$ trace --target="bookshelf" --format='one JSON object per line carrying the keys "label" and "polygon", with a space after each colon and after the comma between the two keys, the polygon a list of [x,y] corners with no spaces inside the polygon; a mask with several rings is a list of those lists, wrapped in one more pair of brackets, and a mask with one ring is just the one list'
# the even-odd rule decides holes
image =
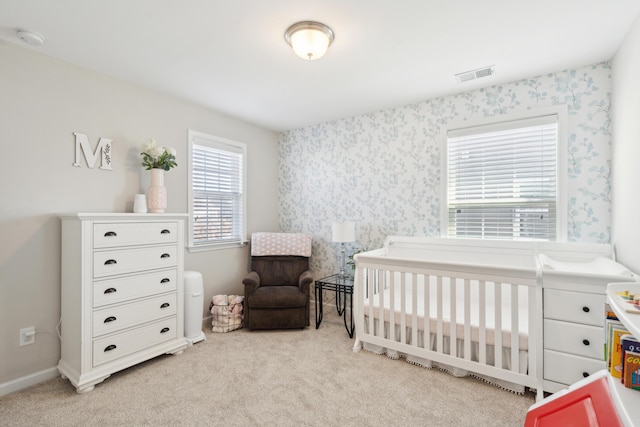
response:
{"label": "bookshelf", "polygon": [[[616,293],[627,290],[633,294],[640,294],[640,283],[611,283],[607,285],[607,299],[612,309],[618,318],[623,324],[636,338],[640,337],[640,310],[636,314],[629,310],[628,304]],[[626,388],[622,385],[618,379],[614,378],[609,375],[608,377],[613,399],[620,418],[625,426],[634,426],[634,419],[637,423],[640,419],[640,392]]]}

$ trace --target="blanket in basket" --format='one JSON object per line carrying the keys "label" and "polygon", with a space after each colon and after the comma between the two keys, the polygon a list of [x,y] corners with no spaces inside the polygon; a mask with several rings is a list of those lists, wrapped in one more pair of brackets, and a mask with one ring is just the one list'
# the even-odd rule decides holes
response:
{"label": "blanket in basket", "polygon": [[212,314],[212,332],[227,332],[242,328],[243,312],[243,302],[244,296],[220,294],[222,295],[214,295],[210,304],[210,311]]}

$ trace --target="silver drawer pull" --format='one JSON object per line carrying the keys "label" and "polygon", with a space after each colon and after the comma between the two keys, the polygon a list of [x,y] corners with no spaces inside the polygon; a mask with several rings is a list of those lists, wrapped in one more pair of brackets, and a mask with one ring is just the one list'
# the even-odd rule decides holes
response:
{"label": "silver drawer pull", "polygon": [[109,231],[104,234],[104,237],[117,237],[117,233],[113,231]]}
{"label": "silver drawer pull", "polygon": [[112,322],[116,320],[116,317],[114,316],[110,316],[106,318],[103,323],[107,323]]}
{"label": "silver drawer pull", "polygon": [[170,254],[166,253],[163,253],[160,258],[170,258]]}
{"label": "silver drawer pull", "polygon": [[104,265],[110,265],[117,264],[117,261],[114,259],[109,259],[104,262]]}
{"label": "silver drawer pull", "polygon": [[115,288],[109,288],[104,291],[104,294],[108,294],[117,292],[117,289]]}
{"label": "silver drawer pull", "polygon": [[162,234],[170,234],[170,230],[166,229],[164,229],[159,233]]}
{"label": "silver drawer pull", "polygon": [[590,344],[589,340],[585,339],[581,342],[586,346],[589,346]]}
{"label": "silver drawer pull", "polygon": [[160,306],[161,310],[162,308],[166,308],[170,306],[170,304],[165,302],[166,303],[164,303]]}
{"label": "silver drawer pull", "polygon": [[110,345],[106,347],[105,346],[104,352],[112,351],[113,350],[117,348],[118,347],[114,344],[112,344]]}
{"label": "silver drawer pull", "polygon": [[170,328],[168,327],[164,327],[160,332],[160,333],[164,333],[169,332]]}
{"label": "silver drawer pull", "polygon": [[584,306],[583,308],[582,306],[582,311],[586,313],[589,313],[590,312],[590,308],[586,306]]}
{"label": "silver drawer pull", "polygon": [[159,282],[162,284],[170,282],[170,279],[168,278],[164,278]]}

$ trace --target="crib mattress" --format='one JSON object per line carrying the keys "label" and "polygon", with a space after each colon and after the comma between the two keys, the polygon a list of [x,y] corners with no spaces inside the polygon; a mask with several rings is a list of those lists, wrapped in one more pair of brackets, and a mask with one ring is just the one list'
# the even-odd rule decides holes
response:
{"label": "crib mattress", "polygon": [[[410,275],[406,276],[404,299],[400,281],[398,276],[391,288],[385,289],[383,295],[375,294],[372,301],[368,298],[364,298],[364,314],[367,318],[371,315],[376,319],[380,319],[380,299],[384,304],[384,322],[391,322],[391,297],[393,291],[393,323],[401,326],[402,316],[402,309],[404,305],[406,328],[413,328],[414,294],[416,300],[417,330],[425,331],[425,316],[429,317],[428,328],[431,335],[436,333],[440,321],[443,336],[451,336],[451,317],[452,310],[449,278],[443,278],[441,289],[441,304],[438,303],[438,288],[435,278],[431,277],[426,284],[424,276],[419,276],[414,284],[411,280]],[[498,285],[488,282],[481,285],[478,281],[470,280],[468,286],[468,303],[470,334],[471,342],[480,343],[480,336],[484,334],[486,345],[496,345],[496,319],[500,319],[502,342],[502,348],[511,348],[512,310],[512,285]],[[528,310],[528,286],[515,286],[517,293],[517,315],[518,345],[520,350],[528,350],[529,315]],[[459,280],[455,284],[455,314],[456,336],[459,340],[464,337],[465,323],[465,284]],[[500,298],[496,301],[495,294],[496,286],[501,288]],[[481,299],[481,289],[484,289],[484,303]],[[373,310],[369,309],[373,303]],[[480,320],[484,316],[484,323]]]}

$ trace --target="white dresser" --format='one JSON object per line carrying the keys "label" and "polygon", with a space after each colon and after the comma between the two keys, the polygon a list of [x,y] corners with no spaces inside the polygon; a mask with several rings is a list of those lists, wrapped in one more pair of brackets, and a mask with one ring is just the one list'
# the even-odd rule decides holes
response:
{"label": "white dresser", "polygon": [[89,391],[113,373],[165,353],[181,353],[188,345],[183,333],[184,311],[183,274],[185,214],[79,214],[62,216],[61,299],[61,358],[58,365],[59,372],[73,384],[79,393]]}
{"label": "white dresser", "polygon": [[582,275],[574,273],[569,274],[560,272],[548,273],[543,272],[543,295],[544,299],[543,318],[543,330],[544,338],[543,363],[544,391],[556,392],[596,372],[605,368],[604,353],[604,306],[606,299],[606,284],[620,278],[613,276]]}

